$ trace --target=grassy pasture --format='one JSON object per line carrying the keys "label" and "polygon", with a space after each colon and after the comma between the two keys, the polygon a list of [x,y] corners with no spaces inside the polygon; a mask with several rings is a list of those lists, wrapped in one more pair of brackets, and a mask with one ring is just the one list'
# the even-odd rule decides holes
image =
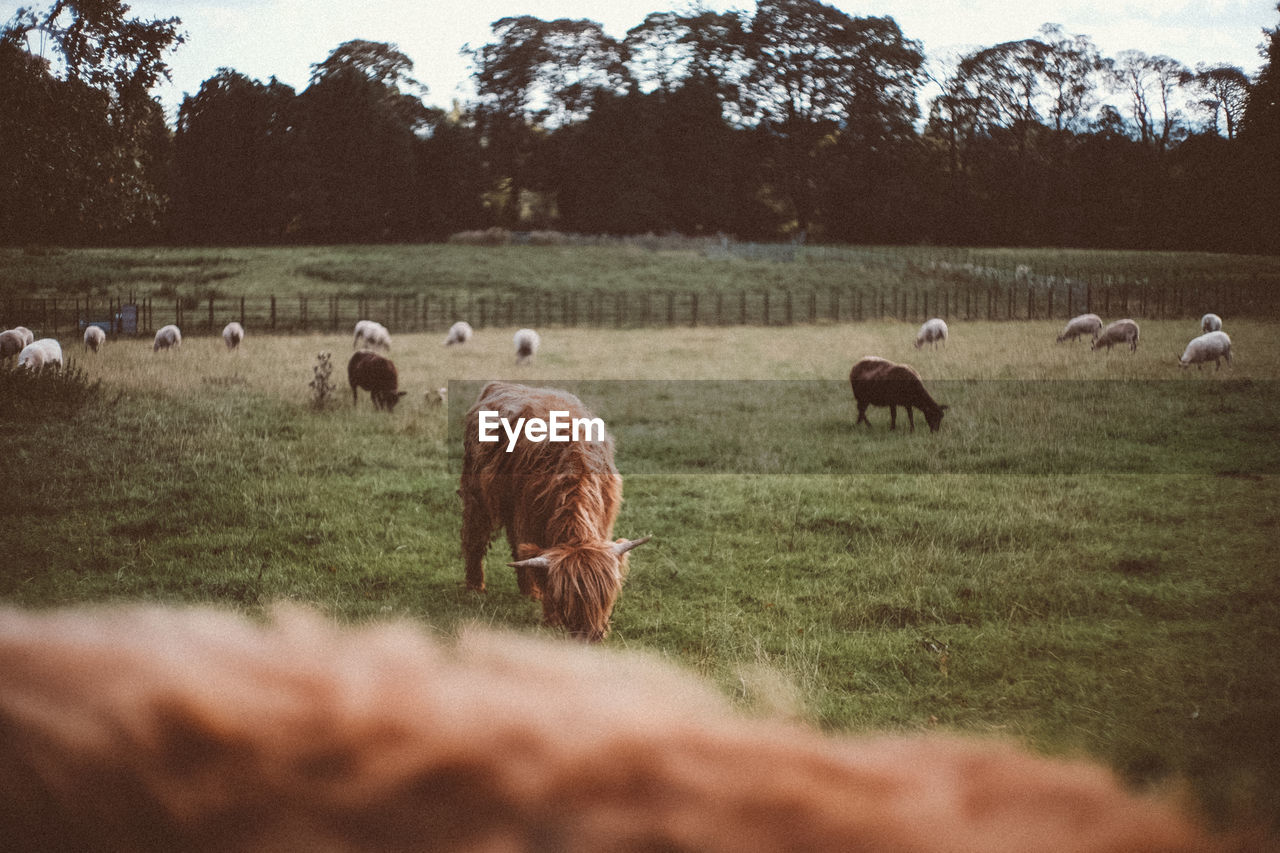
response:
{"label": "grassy pasture", "polygon": [[[1219,818],[1243,808],[1280,823],[1280,739],[1273,733],[1280,683],[1270,652],[1280,638],[1280,599],[1274,543],[1280,512],[1280,427],[1276,424],[1280,345],[1267,323],[1232,323],[1233,368],[1180,371],[1175,363],[1195,323],[1145,321],[1138,353],[1053,344],[1058,322],[956,324],[946,349],[913,350],[914,325],[893,322],[766,329],[547,330],[534,366],[515,368],[508,329],[483,330],[471,346],[444,349],[439,335],[396,335],[394,356],[409,395],[391,417],[351,402],[344,372],[348,335],[250,336],[235,354],[214,339],[192,338],[177,352],[153,354],[147,341],[112,340],[95,356],[68,339],[63,345],[97,393],[88,405],[33,409],[14,397],[22,387],[4,379],[0,421],[6,488],[0,513],[0,601],[35,607],[118,600],[212,603],[258,615],[280,599],[301,600],[346,621],[404,615],[447,635],[468,621],[537,632],[537,606],[519,596],[500,541],[488,556],[491,592],[479,597],[462,589],[456,456],[447,421],[471,401],[432,407],[423,392],[450,383],[499,377],[582,384],[585,398],[617,434],[626,499],[617,533],[656,537],[634,556],[609,644],[654,650],[713,678],[745,705],[789,708],[828,728],[844,731],[947,729],[1019,739],[1051,753],[1088,753],[1142,783],[1182,776]],[[851,363],[866,353],[914,363],[949,411],[940,433],[888,431],[886,410],[871,409],[872,428],[853,429],[854,406],[845,381]],[[307,383],[321,351],[334,353],[336,394],[328,407],[313,408]],[[844,460],[861,457],[878,464],[849,473]]]}
{"label": "grassy pasture", "polygon": [[798,292],[854,288],[868,290],[900,282],[920,289],[950,284],[953,274],[937,267],[970,264],[1011,275],[1018,265],[1028,265],[1037,275],[1100,276],[1158,281],[1174,278],[1194,278],[1208,283],[1280,277],[1280,259],[1268,256],[1044,249],[959,249],[939,247],[762,247],[759,255],[723,253],[694,243],[684,248],[647,248],[642,244],[607,246],[483,246],[438,245],[320,246],[272,248],[176,248],[86,249],[44,252],[0,248],[0,296],[122,296],[182,297],[194,303],[210,298],[322,295],[391,297],[429,292],[457,292],[478,296],[521,293],[528,290],[621,292],[726,293],[788,288]]}

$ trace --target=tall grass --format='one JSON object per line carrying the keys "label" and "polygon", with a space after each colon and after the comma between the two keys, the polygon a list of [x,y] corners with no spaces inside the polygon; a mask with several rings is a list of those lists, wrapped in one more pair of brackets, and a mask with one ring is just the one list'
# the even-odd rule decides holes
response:
{"label": "tall grass", "polygon": [[[19,417],[0,417],[6,489],[0,492],[0,601],[37,608],[118,599],[208,603],[254,613],[281,599],[300,600],[345,621],[404,615],[446,634],[471,621],[538,632],[538,606],[519,596],[499,541],[488,556],[489,594],[473,595],[462,586],[456,456],[449,423],[470,400],[432,405],[427,390],[501,377],[553,384],[575,383],[616,434],[626,494],[617,534],[655,536],[634,558],[607,643],[653,650],[713,678],[744,702],[777,702],[777,677],[792,685],[803,716],[841,731],[944,729],[1019,739],[1049,753],[1088,753],[1142,783],[1184,777],[1219,818],[1243,808],[1274,822],[1280,817],[1280,742],[1271,735],[1280,682],[1269,653],[1280,636],[1274,533],[1280,518],[1275,382],[1280,376],[1280,347],[1266,323],[1231,324],[1237,359],[1231,368],[1181,371],[1174,362],[1194,323],[1145,323],[1137,354],[1052,343],[1058,323],[959,324],[945,349],[916,351],[910,324],[884,323],[763,330],[549,331],[532,366],[516,368],[508,329],[484,330],[467,346],[444,348],[441,335],[397,335],[392,354],[409,395],[391,415],[349,401],[341,364],[351,349],[347,335],[250,336],[234,353],[212,339],[188,339],[178,351],[154,353],[144,341],[114,340],[76,364],[103,392],[67,413],[32,405]],[[857,430],[845,378],[852,361],[869,353],[913,363],[950,409],[940,433],[889,431],[883,409]],[[716,451],[707,419],[736,417],[750,437],[712,469],[692,462],[689,447]],[[317,412],[308,385],[320,352],[333,352],[337,405]],[[884,464],[849,474],[838,463],[858,455]],[[1035,467],[1045,454],[1078,466]]]}

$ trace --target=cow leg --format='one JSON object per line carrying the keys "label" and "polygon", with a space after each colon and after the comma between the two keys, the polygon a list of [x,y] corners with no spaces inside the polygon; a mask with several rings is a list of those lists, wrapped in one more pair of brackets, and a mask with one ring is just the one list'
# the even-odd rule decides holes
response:
{"label": "cow leg", "polygon": [[358,401],[357,390],[356,386],[352,385],[353,406],[357,405]]}
{"label": "cow leg", "polygon": [[855,422],[855,426],[859,423],[866,423],[870,426],[869,421],[866,416],[866,411],[869,404],[860,402],[858,405],[858,416]]}
{"label": "cow leg", "polygon": [[905,407],[909,423],[909,432],[914,432],[914,428],[913,409],[909,405]]}
{"label": "cow leg", "polygon": [[891,422],[890,426],[891,430],[896,430],[896,405],[892,404],[888,407],[890,408]]}
{"label": "cow leg", "polygon": [[462,547],[464,556],[467,588],[483,592],[485,588],[484,557],[487,550],[492,531],[492,522],[481,501],[476,497],[464,494],[463,501]]}

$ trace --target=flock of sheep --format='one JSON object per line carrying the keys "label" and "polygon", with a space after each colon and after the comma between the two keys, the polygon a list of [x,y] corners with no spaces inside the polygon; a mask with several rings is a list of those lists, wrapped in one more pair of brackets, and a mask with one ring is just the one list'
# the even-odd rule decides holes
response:
{"label": "flock of sheep", "polygon": [[[938,404],[925,389],[919,375],[914,368],[869,355],[856,363],[850,372],[850,382],[858,407],[857,423],[868,423],[865,412],[869,405],[890,407],[890,430],[896,429],[896,410],[899,405],[906,408],[910,429],[914,430],[913,409],[920,409],[932,431],[937,432],[947,406]],[[1057,342],[1073,341],[1085,335],[1091,336],[1091,350],[1127,344],[1132,352],[1137,351],[1140,329],[1133,319],[1120,319],[1105,326],[1097,314],[1087,313],[1071,318],[1057,338]],[[1194,364],[1199,368],[1211,360],[1220,370],[1222,358],[1231,363],[1231,340],[1221,329],[1223,323],[1217,314],[1209,313],[1203,316],[1200,324],[1202,333],[1189,342],[1178,363],[1184,369]],[[931,318],[918,329],[914,345],[917,350],[928,344],[935,348],[940,343],[944,345],[950,333],[946,322],[940,318]]]}

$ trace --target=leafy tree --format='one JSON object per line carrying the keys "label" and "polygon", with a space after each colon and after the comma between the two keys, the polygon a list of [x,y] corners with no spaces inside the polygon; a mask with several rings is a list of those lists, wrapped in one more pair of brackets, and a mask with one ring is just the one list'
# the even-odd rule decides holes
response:
{"label": "leafy tree", "polygon": [[203,83],[196,95],[185,97],[179,110],[175,138],[174,224],[177,234],[186,240],[234,243],[274,242],[283,239],[296,212],[297,154],[295,146],[296,94],[292,88],[273,79],[266,85],[225,67]]}
{"label": "leafy tree", "polygon": [[1210,117],[1209,126],[1216,134],[1220,121],[1224,125],[1228,139],[1234,139],[1249,96],[1249,79],[1240,68],[1233,66],[1221,66],[1207,67],[1201,64],[1190,81],[1202,95],[1199,105]]}
{"label": "leafy tree", "polygon": [[[184,40],[178,19],[146,20],[128,17],[129,7],[118,0],[57,0],[47,11],[20,10],[0,31],[0,146],[0,216],[6,239],[93,241],[142,237],[155,231],[167,200],[163,191],[170,142],[162,111],[149,92],[170,71],[163,57]],[[39,54],[30,47],[34,34],[48,55]]]}
{"label": "leafy tree", "polygon": [[1116,90],[1128,96],[1131,109],[1131,119],[1143,143],[1165,152],[1174,137],[1180,115],[1173,98],[1179,87],[1189,76],[1188,70],[1179,62],[1167,56],[1150,56],[1138,50],[1127,50],[1120,53],[1110,67],[1112,83]]}
{"label": "leafy tree", "polygon": [[300,180],[300,205],[297,227],[307,239],[333,241],[403,239],[413,235],[413,224],[420,219],[414,189],[417,183],[415,146],[420,132],[425,134],[438,114],[422,105],[419,86],[408,75],[413,63],[393,45],[360,41],[341,44],[323,62],[313,65],[310,86],[299,96],[297,122]]}

